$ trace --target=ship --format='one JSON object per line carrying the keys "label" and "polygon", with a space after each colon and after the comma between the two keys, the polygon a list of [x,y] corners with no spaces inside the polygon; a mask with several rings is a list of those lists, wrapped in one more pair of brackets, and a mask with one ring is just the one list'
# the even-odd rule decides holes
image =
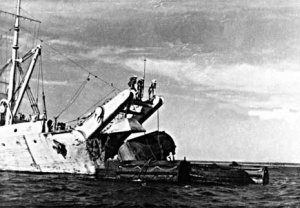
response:
{"label": "ship", "polygon": [[[37,62],[40,58],[42,46],[38,45],[21,57],[19,51],[19,43],[20,23],[21,19],[35,20],[20,15],[21,0],[18,0],[16,14],[12,14],[14,18],[12,56],[0,70],[0,77],[9,69],[9,80],[6,84],[8,90],[2,88],[0,104],[0,171],[8,171],[38,173],[62,173],[95,175],[100,178],[107,179],[142,180],[180,182],[187,183],[202,182],[224,182],[246,184],[253,183],[268,184],[268,167],[246,167],[239,165],[228,165],[206,164],[202,162],[190,162],[186,160],[174,160],[176,146],[174,140],[169,134],[163,131],[156,131],[147,134],[142,124],[151,117],[164,103],[164,97],[155,94],[156,80],[152,81],[148,90],[149,97],[144,99],[144,79],[139,79],[135,76],[131,77],[127,88],[97,107],[89,113],[79,118],[75,126],[68,126],[62,122],[58,122],[56,118],[52,121],[47,114],[45,96],[43,91],[43,105],[41,111],[33,96],[29,83]],[[29,117],[20,112],[20,106],[26,93],[32,109],[32,113]],[[22,64],[30,59],[27,70],[23,70]],[[141,133],[143,135],[131,138],[133,133]]]}
{"label": "ship", "polygon": [[[64,123],[48,119],[46,108],[45,95],[42,110],[40,110],[32,95],[29,85],[30,80],[36,64],[40,57],[42,46],[38,45],[23,56],[21,57],[18,50],[19,46],[20,20],[26,18],[20,15],[20,7],[21,1],[18,0],[17,8],[13,30],[13,36],[12,57],[8,60],[6,65],[1,68],[2,72],[10,68],[10,72],[7,93],[1,93],[0,110],[0,170],[5,171],[15,171],[45,173],[64,173],[95,174],[97,168],[99,168],[107,158],[113,157],[118,148],[129,135],[133,132],[143,132],[145,131],[141,124],[147,120],[163,103],[163,97],[152,95],[150,100],[144,102],[137,99],[137,90],[133,87],[124,90],[101,106],[96,107],[94,111],[79,119],[77,125],[70,128],[66,127]],[[27,94],[32,108],[32,113],[30,118],[19,111],[21,103],[24,99],[25,94]],[[30,59],[30,62],[27,70],[23,70],[22,64]],[[18,86],[16,79],[21,76]],[[109,148],[114,144],[113,148]]]}

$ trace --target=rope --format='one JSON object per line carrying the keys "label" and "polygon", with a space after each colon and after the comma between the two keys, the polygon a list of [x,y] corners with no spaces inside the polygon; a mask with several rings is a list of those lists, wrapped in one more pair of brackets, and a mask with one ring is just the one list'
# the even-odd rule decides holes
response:
{"label": "rope", "polygon": [[139,179],[142,173],[145,175],[147,172],[147,170],[151,161],[151,159],[149,159],[149,160],[145,162],[143,166],[140,170],[140,171],[137,176],[138,176]]}
{"label": "rope", "polygon": [[43,40],[42,39],[38,39],[51,49],[57,53],[63,56],[71,62],[82,70],[86,72],[90,75],[91,75],[95,78],[103,82],[109,86],[115,89],[120,91],[120,89],[116,88],[118,87],[115,87],[113,83],[109,83],[109,82],[99,77],[93,73],[89,71],[79,64],[67,56],[63,53],[59,51],[53,47],[51,46]]}
{"label": "rope", "polygon": [[[51,49],[57,53],[63,56],[72,63],[78,67],[82,70],[88,73],[88,77],[82,84],[78,89],[65,107],[56,117],[57,118],[63,113],[74,103],[81,93],[89,80],[89,77],[92,76],[97,79],[103,82],[113,88],[115,89],[112,91],[102,99],[90,108],[87,111],[94,107],[96,105],[106,97],[112,93],[116,90],[120,91],[121,90],[116,87],[115,87],[113,83],[109,83],[109,82],[99,77],[95,74],[89,71],[73,60],[67,56],[63,53],[59,51],[43,40],[42,39],[38,39],[40,27],[40,23],[38,20],[38,28],[36,33],[34,32],[33,33],[27,30],[27,29],[20,26],[21,29],[27,32],[31,36],[43,43]],[[42,72],[40,68],[40,70],[37,76],[38,76],[38,80],[39,80],[41,75],[42,78],[42,88],[44,94],[43,76]],[[37,90],[37,95],[36,102],[38,102],[38,94],[39,92]],[[35,31],[37,27],[36,23],[34,26],[34,30],[33,31]],[[21,8],[24,11],[28,14],[29,14],[27,11]],[[40,61],[40,67],[43,66],[42,65]],[[12,28],[8,30],[11,32]],[[17,91],[20,89],[18,88],[15,90]],[[39,82],[38,83],[38,90],[39,88]],[[6,55],[7,53],[7,48],[6,50]],[[7,40],[6,38],[6,42],[7,44]],[[1,44],[3,44],[3,40]],[[34,44],[34,39],[33,42]]]}
{"label": "rope", "polygon": [[105,99],[111,94],[115,91],[115,89],[113,90],[106,95],[98,101],[91,107],[88,109],[77,118],[70,121],[64,122],[67,123],[71,123],[72,122],[77,121],[79,120],[77,119],[81,117],[97,105],[102,101]]}
{"label": "rope", "polygon": [[164,151],[161,144],[159,136],[159,108],[157,111],[157,130],[158,128],[157,135],[157,139],[159,146],[161,154],[161,158],[159,159],[163,160],[164,159],[163,156]]}
{"label": "rope", "polygon": [[[42,39],[38,39],[40,27],[40,22],[38,22],[39,24],[36,36],[35,34],[31,34],[30,31],[29,31],[24,28],[21,29],[24,30],[29,33],[30,36],[32,36],[43,43],[51,49],[57,53],[63,56],[69,60],[71,62],[82,70],[86,72],[90,75],[91,75],[95,78],[103,82],[113,88],[120,91],[121,90],[116,87],[115,87],[113,83],[109,83],[109,82],[99,77],[95,74],[89,71],[73,60],[64,54],[53,47],[45,41]],[[27,11],[22,8],[20,8],[24,11],[28,14],[30,14]],[[36,29],[36,24],[35,27]]]}
{"label": "rope", "polygon": [[56,117],[56,118],[60,117],[60,115],[64,112],[74,103],[81,93],[87,83],[90,79],[89,78],[90,75],[89,74],[86,80],[85,78],[85,80],[75,93],[66,106]]}
{"label": "rope", "polygon": [[[36,102],[29,86],[29,84],[26,89],[26,92],[30,103],[33,111],[35,113],[39,113],[39,111],[38,106]],[[20,78],[23,80],[21,80],[19,85],[17,89],[16,90],[15,95],[17,91],[21,88],[21,84],[24,82],[25,78],[24,72],[23,71],[20,65],[21,64],[17,64],[17,68],[19,69]]]}
{"label": "rope", "polygon": [[150,146],[148,142],[148,139],[146,137],[146,141],[148,148],[149,148],[151,153],[153,156],[156,161],[157,159]]}
{"label": "rope", "polygon": [[[27,11],[21,7],[19,8],[33,19],[37,19],[31,14],[29,14],[31,13]],[[40,23],[40,22],[39,21],[39,23]]]}

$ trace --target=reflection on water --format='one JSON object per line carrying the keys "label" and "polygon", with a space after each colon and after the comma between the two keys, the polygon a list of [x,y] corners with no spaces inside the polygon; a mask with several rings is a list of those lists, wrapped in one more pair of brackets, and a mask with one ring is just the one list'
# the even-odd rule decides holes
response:
{"label": "reflection on water", "polygon": [[127,182],[123,182],[111,180],[105,181],[89,176],[43,174],[45,175],[7,172],[0,172],[0,206],[12,206],[91,206],[95,205],[99,206],[118,207],[193,207],[219,207],[230,206],[235,207],[239,206],[254,207],[300,207],[300,168],[279,167],[281,168],[269,168],[270,178],[270,183],[264,186],[260,185],[249,185],[245,186],[229,185],[224,186],[192,185],[182,185],[163,183]]}

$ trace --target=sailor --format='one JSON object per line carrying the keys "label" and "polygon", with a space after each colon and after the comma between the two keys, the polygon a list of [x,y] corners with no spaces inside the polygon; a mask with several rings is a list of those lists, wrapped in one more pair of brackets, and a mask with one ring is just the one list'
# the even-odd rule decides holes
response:
{"label": "sailor", "polygon": [[154,92],[156,88],[156,80],[154,80],[156,79],[152,80],[150,86],[148,90],[149,98],[149,99],[151,102],[154,98]]}
{"label": "sailor", "polygon": [[170,161],[174,161],[175,159],[174,155],[171,151],[167,157],[167,160]]}
{"label": "sailor", "polygon": [[19,117],[21,121],[25,120],[25,115],[21,113],[19,113],[19,116],[21,117]]}
{"label": "sailor", "polygon": [[53,122],[51,119],[47,121],[48,132],[52,132],[53,124],[52,126]]}
{"label": "sailor", "polygon": [[136,90],[137,76],[136,77],[135,75],[131,77],[129,81],[128,85],[132,90]]}
{"label": "sailor", "polygon": [[137,85],[137,98],[138,100],[142,100],[144,88],[144,79],[142,77],[138,80]]}

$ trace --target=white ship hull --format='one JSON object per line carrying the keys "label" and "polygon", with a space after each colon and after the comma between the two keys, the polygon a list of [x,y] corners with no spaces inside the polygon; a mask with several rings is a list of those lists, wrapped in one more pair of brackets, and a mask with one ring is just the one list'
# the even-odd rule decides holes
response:
{"label": "white ship hull", "polygon": [[[62,133],[52,134],[33,133],[29,132],[26,134],[21,134],[14,136],[7,137],[5,136],[0,137],[0,170],[11,171],[33,172],[50,173],[68,173],[91,174],[95,174],[95,163],[90,159],[85,145],[84,138],[79,132],[74,131]],[[18,124],[11,126],[18,128]],[[30,125],[30,127],[36,127],[36,125]]]}
{"label": "white ship hull", "polygon": [[0,170],[5,171],[39,172],[42,173],[65,173],[88,174],[95,174],[98,163],[92,160],[89,153],[85,142],[96,132],[100,132],[127,104],[133,98],[133,94],[130,90],[125,90],[109,102],[102,106],[97,108],[85,121],[82,125],[78,126],[73,130],[66,131],[62,132],[58,131],[55,132],[41,133],[43,128],[43,121],[28,122],[10,125],[0,127]]}

